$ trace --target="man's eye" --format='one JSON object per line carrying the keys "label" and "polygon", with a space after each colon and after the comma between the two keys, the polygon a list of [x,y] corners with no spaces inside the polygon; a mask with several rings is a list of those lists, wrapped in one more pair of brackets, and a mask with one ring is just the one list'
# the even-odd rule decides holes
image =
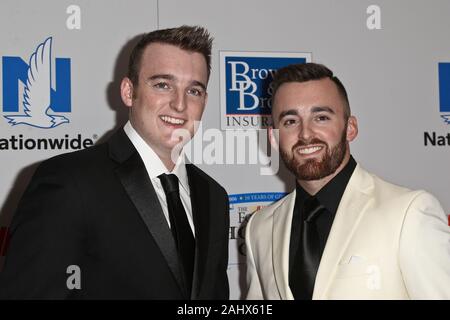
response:
{"label": "man's eye", "polygon": [[283,125],[286,126],[290,126],[295,124],[296,122],[296,120],[292,119],[288,119],[284,121]]}
{"label": "man's eye", "polygon": [[201,96],[205,95],[204,94],[203,90],[195,88],[192,88],[188,90],[188,94],[201,97]]}
{"label": "man's eye", "polygon": [[169,85],[167,83],[163,82],[159,82],[155,84],[154,83],[154,87],[158,89],[169,89]]}
{"label": "man's eye", "polygon": [[326,121],[331,119],[327,116],[323,115],[322,116],[318,116],[315,118],[319,121]]}

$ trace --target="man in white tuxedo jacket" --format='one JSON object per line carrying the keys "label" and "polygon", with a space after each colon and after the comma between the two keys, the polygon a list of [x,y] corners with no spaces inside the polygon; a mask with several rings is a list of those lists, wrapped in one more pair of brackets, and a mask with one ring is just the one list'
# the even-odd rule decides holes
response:
{"label": "man in white tuxedo jacket", "polygon": [[339,79],[325,66],[312,63],[286,66],[276,73],[273,83],[273,127],[269,132],[272,144],[279,146],[280,154],[288,169],[295,175],[297,183],[296,189],[284,198],[254,214],[249,221],[246,230],[248,299],[450,299],[450,230],[448,219],[437,199],[425,191],[414,191],[388,183],[363,169],[350,154],[349,144],[358,134],[357,120],[351,115],[346,91]]}

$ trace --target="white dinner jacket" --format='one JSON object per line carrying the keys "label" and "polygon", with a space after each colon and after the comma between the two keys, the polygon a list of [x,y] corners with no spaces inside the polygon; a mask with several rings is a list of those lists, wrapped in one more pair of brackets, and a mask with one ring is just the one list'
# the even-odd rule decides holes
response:
{"label": "white dinner jacket", "polygon": [[[342,196],[320,263],[316,277],[313,299],[450,299],[450,230],[447,217],[438,201],[430,194],[424,191],[413,191],[388,183],[369,173],[357,165]],[[291,224],[296,194],[295,190],[284,198],[254,214],[249,221],[246,228],[248,299],[293,299],[288,277],[289,263],[289,248]]]}

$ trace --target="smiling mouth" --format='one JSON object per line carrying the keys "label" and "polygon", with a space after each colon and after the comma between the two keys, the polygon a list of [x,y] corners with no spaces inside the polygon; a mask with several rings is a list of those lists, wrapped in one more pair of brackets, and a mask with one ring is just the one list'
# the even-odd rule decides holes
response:
{"label": "smiling mouth", "polygon": [[310,147],[299,147],[297,150],[298,153],[303,155],[307,155],[312,154],[323,149],[325,147],[321,146],[314,146]]}
{"label": "smiling mouth", "polygon": [[162,121],[168,124],[175,125],[183,125],[186,121],[187,120],[172,117],[165,115],[163,115],[159,117]]}

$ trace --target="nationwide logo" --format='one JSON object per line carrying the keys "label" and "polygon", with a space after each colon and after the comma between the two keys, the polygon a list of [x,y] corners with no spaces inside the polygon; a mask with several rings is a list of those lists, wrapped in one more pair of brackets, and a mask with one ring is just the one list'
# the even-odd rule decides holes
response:
{"label": "nationwide logo", "polygon": [[449,61],[444,63],[438,63],[439,83],[439,104],[440,108],[441,116],[444,120],[446,124],[450,124],[450,65]]}
{"label": "nationwide logo", "polygon": [[[440,115],[446,124],[450,124],[450,62],[442,62],[438,64],[439,93],[439,107]],[[434,131],[432,132],[424,131],[424,146],[426,147],[430,146],[437,147],[446,147],[450,146],[450,132],[441,134]]]}
{"label": "nationwide logo", "polygon": [[220,51],[221,98],[222,122],[222,129],[257,128],[267,128],[270,124],[270,118],[272,102],[272,90],[271,83],[276,70],[289,64],[311,62],[311,53],[285,53],[263,52],[240,52]]}
{"label": "nationwide logo", "polygon": [[[52,37],[48,37],[44,42],[40,43],[30,57],[27,64],[22,58],[14,56],[3,56],[2,61],[3,83],[3,109],[4,117],[12,126],[23,125],[46,129],[50,129],[69,122],[66,114],[71,112],[71,88],[70,59],[66,58],[56,58],[54,71],[52,65]],[[55,80],[51,77],[55,73]]]}
{"label": "nationwide logo", "polygon": [[98,135],[93,135],[93,138],[83,138],[81,134],[79,134],[75,137],[71,137],[66,133],[63,138],[26,138],[21,133],[18,137],[13,135],[9,138],[0,138],[0,150],[65,150],[79,150],[90,147],[94,145],[94,140],[98,139]]}

